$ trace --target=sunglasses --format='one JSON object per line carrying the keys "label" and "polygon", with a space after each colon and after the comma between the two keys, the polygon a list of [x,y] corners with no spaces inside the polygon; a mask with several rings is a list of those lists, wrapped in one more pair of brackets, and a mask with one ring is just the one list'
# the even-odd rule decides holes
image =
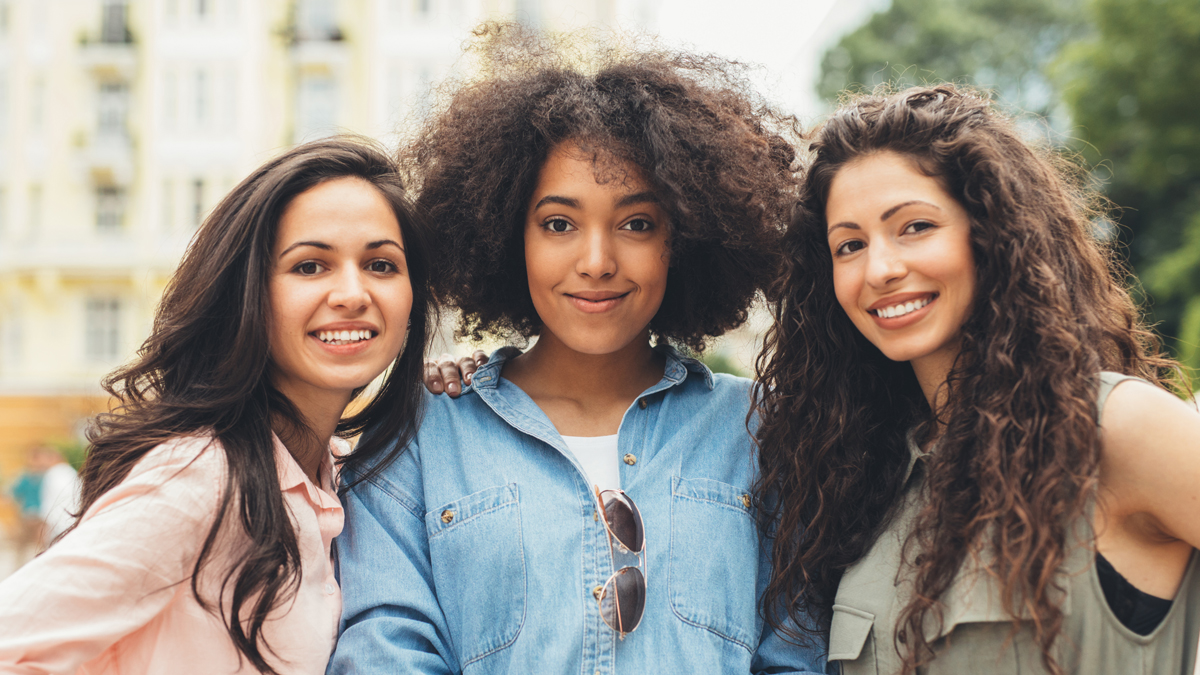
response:
{"label": "sunglasses", "polygon": [[608,626],[619,633],[622,639],[639,625],[645,608],[646,592],[644,545],[644,525],[640,513],[631,498],[621,490],[597,490],[596,494],[608,536],[614,567],[624,560],[635,564],[622,566],[608,579],[597,596],[601,617]]}

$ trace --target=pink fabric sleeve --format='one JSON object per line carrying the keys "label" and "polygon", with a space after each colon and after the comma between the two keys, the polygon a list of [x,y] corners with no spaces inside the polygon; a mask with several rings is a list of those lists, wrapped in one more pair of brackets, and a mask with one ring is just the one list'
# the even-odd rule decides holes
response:
{"label": "pink fabric sleeve", "polygon": [[[203,438],[184,438],[160,446],[149,453],[122,483],[94,503],[78,527],[51,548],[0,583],[0,673],[72,673],[129,634],[144,628],[183,593],[191,600],[190,578],[195,561],[214,519],[225,481],[225,457],[220,447]],[[225,562],[219,553],[214,562]]]}

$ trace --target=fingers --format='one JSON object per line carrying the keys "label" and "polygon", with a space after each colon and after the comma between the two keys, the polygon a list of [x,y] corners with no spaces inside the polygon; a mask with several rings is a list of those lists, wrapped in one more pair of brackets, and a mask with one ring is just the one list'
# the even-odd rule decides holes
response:
{"label": "fingers", "polygon": [[435,359],[426,361],[424,366],[423,381],[427,389],[434,394],[448,393],[453,399],[461,394],[464,383],[469,385],[476,370],[488,362],[488,355],[481,350],[477,350],[470,356],[463,357],[455,361],[451,354],[443,354]]}
{"label": "fingers", "polygon": [[464,384],[471,384],[473,376],[478,368],[487,363],[487,357],[485,353],[480,350],[477,350],[472,356],[463,357],[458,361],[457,365],[462,375]]}
{"label": "fingers", "polygon": [[423,382],[427,389],[433,394],[440,394],[444,392],[445,388],[438,365],[435,361],[429,361],[427,360],[424,365]]}
{"label": "fingers", "polygon": [[460,395],[462,390],[462,374],[458,365],[450,354],[442,354],[437,360],[437,366],[447,394],[454,398]]}

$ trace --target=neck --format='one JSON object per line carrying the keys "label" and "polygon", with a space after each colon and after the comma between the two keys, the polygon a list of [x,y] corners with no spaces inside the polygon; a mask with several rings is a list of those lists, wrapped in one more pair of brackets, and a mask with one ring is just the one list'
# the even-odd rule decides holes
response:
{"label": "neck", "polygon": [[944,422],[940,414],[947,402],[950,394],[947,382],[949,374],[959,354],[958,350],[939,350],[938,352],[910,361],[912,368],[924,395],[937,421],[939,435],[944,426]]}
{"label": "neck", "polygon": [[505,366],[505,377],[530,393],[531,387],[544,395],[577,399],[583,397],[604,400],[618,398],[631,400],[662,378],[664,358],[650,347],[648,331],[617,351],[604,354],[587,354],[573,350],[551,333],[543,331],[535,345]]}
{"label": "neck", "polygon": [[296,428],[293,424],[278,418],[274,419],[271,427],[305,474],[315,485],[319,485],[319,471],[328,450],[329,442],[351,397],[347,394],[332,392],[308,393],[299,396],[291,392],[283,392],[301,415],[301,422],[308,428]]}

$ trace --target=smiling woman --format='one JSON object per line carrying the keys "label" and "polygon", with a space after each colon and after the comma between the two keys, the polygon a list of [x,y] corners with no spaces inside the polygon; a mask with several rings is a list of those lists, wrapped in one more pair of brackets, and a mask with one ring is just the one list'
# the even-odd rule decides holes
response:
{"label": "smiling woman", "polygon": [[[397,454],[387,444],[366,440],[351,453],[346,439],[369,425],[402,439],[413,435],[419,403],[418,384],[430,308],[427,287],[427,234],[404,194],[395,165],[381,150],[362,140],[335,138],[293,148],[255,171],[222,200],[198,232],[159,304],[154,328],[135,361],[107,377],[105,387],[122,402],[117,412],[98,417],[83,475],[82,512],[73,528],[41,556],[0,584],[0,670],[27,673],[323,673],[334,641],[342,599],[330,558],[332,538],[343,528],[336,465],[385,467]],[[378,393],[355,417],[341,419],[347,405],[370,381],[391,368]]]}
{"label": "smiling woman", "polygon": [[488,77],[458,85],[403,156],[439,237],[437,292],[462,313],[462,333],[538,339],[523,352],[512,346],[498,351],[459,398],[432,397],[419,432],[396,463],[346,492],[347,524],[337,555],[348,598],[330,673],[652,673],[798,673],[824,670],[822,647],[794,649],[763,624],[756,602],[767,572],[749,489],[755,478],[747,422],[750,382],[712,372],[671,344],[702,349],[706,340],[744,322],[751,300],[777,269],[778,236],[797,195],[789,122],[748,91],[732,65],[713,58],[621,47],[596,50],[583,62],[569,56],[570,46],[513,26],[489,26],[480,31]]}
{"label": "smiling woman", "polygon": [[775,322],[767,337],[759,384],[761,492],[780,496],[764,523],[774,535],[772,578],[765,595],[772,625],[829,637],[830,657],[845,675],[1067,673],[1108,675],[1193,673],[1200,628],[1200,520],[1196,516],[1196,487],[1200,482],[1200,414],[1171,393],[1188,390],[1122,286],[1127,275],[1092,232],[1086,192],[1073,184],[1062,160],[1021,140],[1012,123],[981,95],[946,85],[853,99],[818,129],[800,207],[785,238],[787,272],[775,286]]}

